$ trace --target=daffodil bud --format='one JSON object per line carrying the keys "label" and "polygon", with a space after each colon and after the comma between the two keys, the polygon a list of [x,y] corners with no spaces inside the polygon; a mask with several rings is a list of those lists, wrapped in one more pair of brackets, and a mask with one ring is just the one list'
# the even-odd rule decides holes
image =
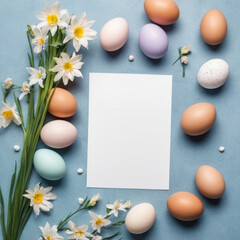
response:
{"label": "daffodil bud", "polygon": [[186,56],[182,56],[181,59],[181,63],[186,64],[188,63],[188,57]]}
{"label": "daffodil bud", "polygon": [[12,87],[13,83],[13,79],[11,78],[7,78],[5,81],[4,85],[6,89],[10,89]]}
{"label": "daffodil bud", "polygon": [[181,50],[181,55],[188,54],[190,52],[191,48],[191,46],[184,46]]}
{"label": "daffodil bud", "polygon": [[32,38],[36,37],[35,36],[30,25],[27,25],[27,28],[29,33]]}

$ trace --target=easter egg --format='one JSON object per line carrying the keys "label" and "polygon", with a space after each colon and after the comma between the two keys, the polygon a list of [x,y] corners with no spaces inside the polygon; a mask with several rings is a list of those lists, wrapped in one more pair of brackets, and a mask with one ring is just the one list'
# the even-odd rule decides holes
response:
{"label": "easter egg", "polygon": [[168,25],[172,24],[178,20],[179,16],[179,9],[176,3],[172,0],[145,0],[144,7],[147,15],[154,23],[162,25]]}
{"label": "easter egg", "polygon": [[110,52],[118,50],[126,43],[128,37],[129,27],[127,21],[123,18],[119,17],[111,20],[106,23],[101,30],[100,35],[100,42],[102,46],[106,51],[110,51]]}
{"label": "easter egg", "polygon": [[141,234],[147,231],[151,228],[155,221],[156,215],[154,207],[150,204],[148,203],[142,203],[133,207],[128,213],[125,220],[125,224],[127,229],[130,233],[137,234]]}
{"label": "easter egg", "polygon": [[77,135],[77,130],[74,125],[66,121],[62,120],[55,120],[50,122],[43,126],[42,130],[40,135],[43,142],[48,146],[54,148],[64,148],[69,146],[75,142]]}
{"label": "easter egg", "polygon": [[182,116],[181,121],[181,127],[184,132],[189,135],[194,136],[202,135],[203,134],[210,130],[210,129],[213,125],[216,119],[216,110],[214,106],[210,103],[202,102],[203,103],[198,103],[191,106],[187,109],[185,111]]}
{"label": "easter egg", "polygon": [[225,182],[223,177],[221,173],[215,168],[211,166],[205,165],[204,165],[200,167],[199,168],[196,173],[195,179],[198,190],[206,197],[212,199],[216,199],[220,198],[223,194],[225,190]]}
{"label": "easter egg", "polygon": [[192,221],[197,219],[203,214],[204,208],[202,201],[195,195],[191,193],[187,192],[177,192],[169,197],[167,201],[167,206],[170,213],[177,219],[183,221]]}
{"label": "easter egg", "polygon": [[201,86],[207,89],[215,89],[221,86],[227,81],[229,74],[229,66],[227,62],[221,59],[212,59],[203,64],[199,70],[198,75],[198,81]]}
{"label": "easter egg", "polygon": [[[76,113],[77,109],[77,102],[74,96],[68,91],[64,89],[60,88],[56,88],[52,96],[52,98],[48,107],[48,112],[57,117],[61,118],[65,118],[70,117]],[[53,91],[53,88],[48,96],[50,97]]]}
{"label": "easter egg", "polygon": [[204,15],[202,19],[200,28],[201,34],[202,37],[205,42],[211,45],[217,45],[221,43],[225,39],[227,32],[227,22],[222,12],[216,9],[211,9]]}
{"label": "easter egg", "polygon": [[66,165],[64,160],[59,154],[52,150],[48,149],[40,149],[35,152],[33,160],[34,167],[37,173],[42,177],[48,180],[58,180],[64,177],[66,170]]}
{"label": "easter egg", "polygon": [[139,44],[141,49],[144,54],[150,58],[154,59],[158,59],[164,56],[166,53],[168,49],[168,38],[166,34],[162,28],[155,24],[150,23],[143,26],[140,31],[139,38]]}

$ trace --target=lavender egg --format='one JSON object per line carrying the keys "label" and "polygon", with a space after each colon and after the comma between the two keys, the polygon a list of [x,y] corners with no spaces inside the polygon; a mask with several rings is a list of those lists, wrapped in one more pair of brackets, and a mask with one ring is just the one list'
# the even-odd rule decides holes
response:
{"label": "lavender egg", "polygon": [[139,43],[140,47],[144,54],[150,58],[154,59],[158,59],[163,57],[166,53],[168,49],[168,39],[167,35],[163,29],[157,25],[155,24],[150,23],[143,26],[140,32],[139,37]]}

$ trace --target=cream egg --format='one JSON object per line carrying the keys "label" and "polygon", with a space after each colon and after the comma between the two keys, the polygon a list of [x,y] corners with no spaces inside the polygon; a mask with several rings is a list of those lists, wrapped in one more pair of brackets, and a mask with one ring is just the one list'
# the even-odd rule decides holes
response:
{"label": "cream egg", "polygon": [[103,27],[100,33],[100,42],[102,46],[106,51],[110,51],[110,52],[118,50],[126,43],[128,37],[129,27],[127,22],[124,18],[118,17],[119,18],[115,18],[107,22]]}
{"label": "cream egg", "polygon": [[229,74],[229,66],[227,62],[221,59],[211,59],[203,64],[199,70],[198,75],[198,83],[203,87],[207,89],[213,89],[217,88],[221,86],[227,81]]}
{"label": "cream egg", "polygon": [[74,143],[76,139],[77,135],[77,130],[75,126],[69,122],[68,121],[60,120],[55,120],[48,123],[42,128],[41,133],[40,135],[43,142],[48,146],[54,148],[58,148],[58,149],[67,147]]}
{"label": "cream egg", "polygon": [[156,216],[154,207],[150,204],[148,203],[142,203],[133,207],[128,213],[125,220],[125,224],[127,229],[130,233],[137,234],[141,234],[147,231],[151,228],[155,221]]}

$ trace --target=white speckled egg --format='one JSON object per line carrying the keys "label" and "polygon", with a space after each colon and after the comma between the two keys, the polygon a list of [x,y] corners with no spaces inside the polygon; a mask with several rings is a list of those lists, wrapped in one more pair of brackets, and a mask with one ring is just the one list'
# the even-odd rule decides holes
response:
{"label": "white speckled egg", "polygon": [[119,18],[115,18],[107,22],[103,27],[100,33],[100,42],[102,46],[106,51],[111,51],[109,52],[115,51],[121,48],[126,42],[128,37],[129,27],[127,22],[124,18],[118,17]]}
{"label": "white speckled egg", "polygon": [[147,231],[151,228],[155,221],[155,218],[156,216],[154,207],[150,204],[148,203],[142,203],[133,207],[128,213],[125,220],[125,224],[127,229],[130,233],[137,234],[141,234]]}
{"label": "white speckled egg", "polygon": [[40,135],[43,142],[48,146],[59,149],[64,148],[69,146],[76,140],[77,134],[77,130],[74,125],[67,121],[61,120],[55,120],[50,122],[43,126],[42,130]]}
{"label": "white speckled egg", "polygon": [[221,59],[211,59],[202,65],[198,73],[198,81],[201,86],[208,89],[213,89],[217,88],[221,86],[226,82],[229,75],[229,66],[227,62]]}

